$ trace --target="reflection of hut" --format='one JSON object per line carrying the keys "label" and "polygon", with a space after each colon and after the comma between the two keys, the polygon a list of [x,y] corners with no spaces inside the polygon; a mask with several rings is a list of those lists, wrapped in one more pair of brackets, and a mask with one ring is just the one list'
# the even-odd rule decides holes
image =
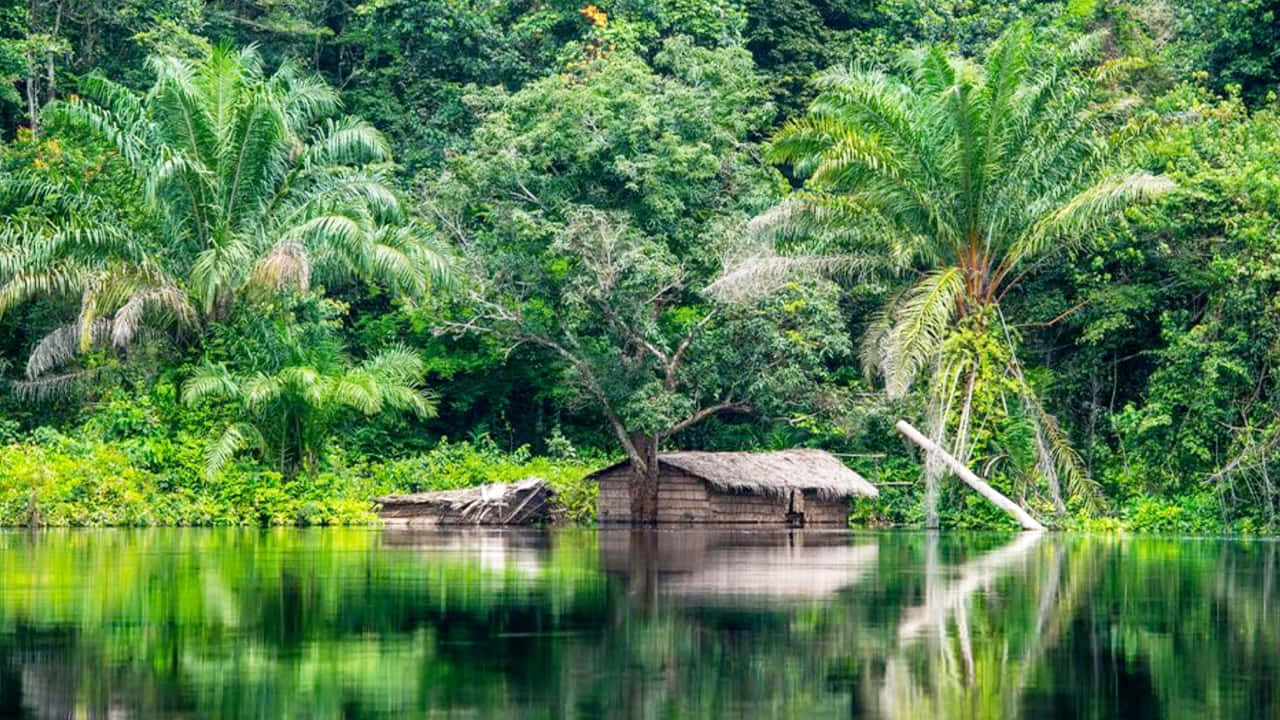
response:
{"label": "reflection of hut", "polygon": [[498,573],[513,573],[525,577],[536,577],[544,567],[550,544],[549,534],[540,530],[516,531],[452,527],[445,529],[421,528],[410,526],[388,525],[381,536],[384,548],[417,551],[435,561],[451,561]]}
{"label": "reflection of hut", "polygon": [[[793,450],[763,453],[729,452],[678,452],[659,455],[658,521],[662,523],[742,523],[788,525],[846,525],[852,497],[877,497],[877,489],[829,453],[817,450]],[[630,495],[631,471],[628,462],[607,467],[591,476],[599,481],[598,519],[602,522],[630,522]]]}
{"label": "reflection of hut", "polygon": [[772,530],[684,529],[677,530],[603,529],[598,535],[603,568],[612,575],[622,577],[634,596],[675,597],[699,606],[729,607],[771,602],[827,598],[875,572],[878,546],[841,532]]}

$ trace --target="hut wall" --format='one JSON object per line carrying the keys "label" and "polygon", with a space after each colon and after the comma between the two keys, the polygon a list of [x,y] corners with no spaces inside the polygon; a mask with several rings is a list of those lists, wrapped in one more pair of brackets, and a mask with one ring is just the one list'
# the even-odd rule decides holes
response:
{"label": "hut wall", "polygon": [[831,500],[825,500],[810,496],[806,498],[805,516],[806,526],[838,526],[843,527],[847,526],[851,508],[848,497]]}
{"label": "hut wall", "polygon": [[[713,490],[710,495],[714,522],[728,523],[785,524],[790,504],[790,497],[721,493]],[[824,500],[807,493],[803,499],[797,498],[797,509],[804,513],[806,526],[843,526],[847,524],[849,512],[848,499]]]}
{"label": "hut wall", "polygon": [[[659,523],[675,523],[708,522],[711,518],[706,485],[702,480],[686,473],[666,471],[659,477]],[[598,479],[600,489],[597,504],[597,519],[602,523],[630,522],[630,469],[624,466],[602,474]]]}
{"label": "hut wall", "polygon": [[599,476],[599,492],[597,502],[597,518],[599,523],[622,522],[630,522],[630,496],[628,486],[630,470],[626,465],[612,470]]}
{"label": "hut wall", "polygon": [[714,522],[729,523],[785,524],[789,505],[788,498],[763,495],[726,493],[712,490],[711,495],[711,505]]}
{"label": "hut wall", "polygon": [[659,480],[659,502],[658,523],[675,523],[706,522],[712,519],[706,483],[700,478],[678,471],[664,471]]}

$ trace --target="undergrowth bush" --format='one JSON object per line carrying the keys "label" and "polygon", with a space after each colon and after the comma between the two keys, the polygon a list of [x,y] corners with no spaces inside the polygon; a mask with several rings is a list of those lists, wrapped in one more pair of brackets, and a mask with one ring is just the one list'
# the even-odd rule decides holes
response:
{"label": "undergrowth bush", "polygon": [[116,407],[82,428],[79,436],[69,436],[45,427],[0,448],[0,526],[141,526],[174,525],[227,526],[344,525],[377,523],[373,499],[383,494],[466,487],[492,482],[510,482],[539,476],[556,489],[567,519],[585,523],[594,520],[596,485],[584,479],[589,472],[606,461],[602,458],[556,460],[533,456],[526,447],[506,453],[485,435],[472,442],[443,441],[434,449],[419,456],[379,463],[347,458],[335,449],[327,470],[291,481],[246,459],[229,466],[213,480],[204,476],[204,443],[192,433],[180,433],[173,437],[144,434],[150,426],[146,412],[119,412]]}

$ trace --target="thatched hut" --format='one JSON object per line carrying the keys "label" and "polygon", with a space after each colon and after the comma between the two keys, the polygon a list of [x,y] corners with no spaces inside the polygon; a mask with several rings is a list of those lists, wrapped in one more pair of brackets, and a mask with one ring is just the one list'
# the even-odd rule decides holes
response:
{"label": "thatched hut", "polygon": [[[737,452],[674,452],[659,455],[658,523],[741,523],[801,526],[846,524],[852,497],[877,497],[876,488],[829,453],[809,449],[759,453]],[[631,466],[625,461],[599,471],[591,476],[599,482],[598,518],[601,523],[631,522]]]}

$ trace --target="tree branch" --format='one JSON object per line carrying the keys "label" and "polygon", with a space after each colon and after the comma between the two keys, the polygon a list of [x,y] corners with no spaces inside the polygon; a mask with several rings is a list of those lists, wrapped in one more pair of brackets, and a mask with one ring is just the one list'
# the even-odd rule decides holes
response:
{"label": "tree branch", "polygon": [[663,438],[669,437],[706,419],[722,412],[731,412],[745,414],[752,413],[752,408],[747,404],[727,399],[721,403],[698,410],[684,420],[674,425],[659,435]]}

